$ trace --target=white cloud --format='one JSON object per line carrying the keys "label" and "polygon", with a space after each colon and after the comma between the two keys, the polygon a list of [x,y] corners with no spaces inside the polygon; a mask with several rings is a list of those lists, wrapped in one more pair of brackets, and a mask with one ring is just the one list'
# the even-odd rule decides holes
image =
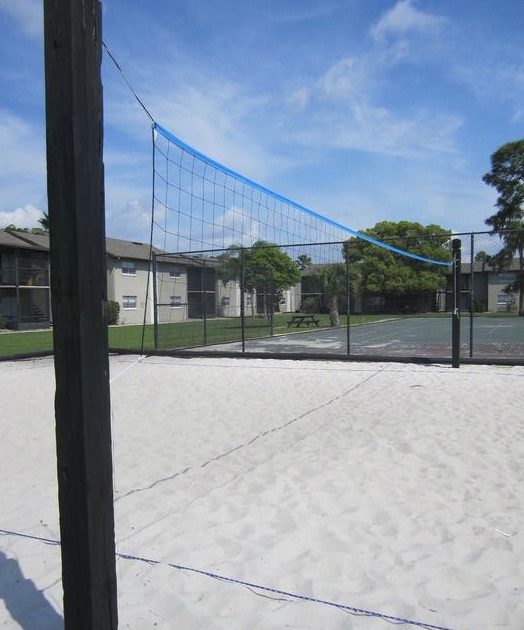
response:
{"label": "white cloud", "polygon": [[16,22],[21,30],[27,35],[31,37],[40,37],[43,33],[43,2],[40,0],[0,0],[0,10],[5,12]]}
{"label": "white cloud", "polygon": [[372,82],[372,73],[369,72],[365,58],[344,58],[331,66],[319,81],[318,85],[319,91],[326,97],[336,100],[349,98],[360,100],[367,94],[370,89]]}
{"label": "white cloud", "polygon": [[148,237],[150,232],[151,218],[150,200],[144,197],[143,198],[126,201],[117,209],[109,210],[106,207],[106,236],[111,237],[140,241],[145,241]]}
{"label": "white cloud", "polygon": [[513,123],[519,124],[524,117],[524,72],[518,61],[524,62],[524,56],[520,50],[514,52],[514,58],[510,62],[504,61],[503,64],[488,46],[487,50],[477,51],[468,51],[467,57],[463,57],[455,64],[450,66],[450,72],[455,80],[467,87],[480,103],[497,108],[501,117],[508,115]]}
{"label": "white cloud", "polygon": [[458,116],[439,114],[423,111],[415,112],[410,116],[400,115],[382,107],[354,104],[342,113],[323,115],[305,130],[297,131],[296,140],[307,145],[327,146],[349,150],[357,150],[373,153],[421,159],[435,153],[451,153],[455,151],[454,135],[463,122]]}
{"label": "white cloud", "polygon": [[[420,158],[435,153],[449,153],[455,151],[455,134],[462,124],[462,117],[422,106],[396,111],[382,97],[382,91],[388,84],[387,67],[381,62],[381,58],[372,51],[360,57],[350,57],[340,60],[327,69],[319,79],[295,92],[294,98],[286,100],[288,105],[296,105],[289,127],[289,138],[303,144],[320,147],[331,147],[413,158]],[[307,96],[299,98],[302,93]]]}
{"label": "white cloud", "polygon": [[45,140],[42,129],[37,129],[18,116],[6,110],[0,110],[0,181],[4,178],[13,176],[18,177],[41,177],[45,177]]}
{"label": "white cloud", "polygon": [[305,87],[300,87],[291,92],[291,93],[286,99],[286,104],[293,109],[301,111],[305,109],[309,102],[310,97],[309,90]]}
{"label": "white cloud", "polygon": [[28,123],[18,116],[4,110],[0,110],[0,208],[4,211],[12,212],[12,208],[30,207],[26,204],[40,205],[45,204],[46,194],[46,167],[44,130]]}
{"label": "white cloud", "polygon": [[268,235],[261,234],[262,224],[257,220],[251,217],[249,208],[233,206],[221,214],[216,216],[214,226],[207,225],[203,227],[202,239],[205,246],[211,246],[219,248],[226,248],[231,245],[250,246],[260,238]]}
{"label": "white cloud", "polygon": [[[276,130],[273,126],[269,135],[260,131],[262,116],[271,102],[270,96],[263,93],[254,93],[227,76],[207,72],[193,60],[187,58],[183,63],[174,55],[166,65],[166,72],[160,76],[144,65],[138,73],[142,78],[141,98],[146,103],[156,121],[199,151],[245,176],[263,180],[275,171],[287,167],[287,159],[272,152],[267,148]],[[141,130],[147,129],[143,113],[137,105],[118,90],[118,97],[109,96],[106,89],[106,123],[128,134],[146,136]]]}
{"label": "white cloud", "polygon": [[5,227],[12,224],[18,227],[28,228],[39,227],[38,221],[43,215],[43,210],[40,209],[30,204],[28,204],[23,207],[19,207],[12,211],[0,211],[0,227]]}
{"label": "white cloud", "polygon": [[307,3],[302,0],[299,4],[286,6],[285,3],[278,3],[278,10],[272,10],[266,13],[267,18],[272,20],[277,23],[294,23],[310,21],[315,21],[333,14],[340,8],[337,2],[331,3],[325,0],[320,4],[315,1],[312,7],[306,7]]}
{"label": "white cloud", "polygon": [[399,0],[392,9],[385,13],[381,18],[378,23],[371,28],[371,34],[374,39],[378,41],[384,40],[388,35],[397,36],[405,35],[408,33],[420,33],[425,34],[432,33],[436,33],[444,23],[445,19],[430,13],[419,10],[413,5],[412,0]]}

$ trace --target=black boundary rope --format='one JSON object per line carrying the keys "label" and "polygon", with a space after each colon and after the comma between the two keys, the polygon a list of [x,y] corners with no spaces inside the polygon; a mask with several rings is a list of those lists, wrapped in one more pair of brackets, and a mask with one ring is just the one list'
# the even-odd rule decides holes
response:
{"label": "black boundary rope", "polygon": [[[163,565],[181,571],[189,572],[232,584],[236,584],[247,588],[282,596],[294,600],[305,601],[333,607],[353,615],[377,618],[396,625],[409,625],[429,630],[453,630],[452,628],[430,624],[384,614],[369,610],[341,604],[327,600],[307,596],[245,581],[207,571],[173,563],[117,552],[116,556],[122,559],[136,561],[148,564],[152,566]],[[57,546],[61,545],[59,541],[38,536],[0,529],[0,534],[15,536]]]}

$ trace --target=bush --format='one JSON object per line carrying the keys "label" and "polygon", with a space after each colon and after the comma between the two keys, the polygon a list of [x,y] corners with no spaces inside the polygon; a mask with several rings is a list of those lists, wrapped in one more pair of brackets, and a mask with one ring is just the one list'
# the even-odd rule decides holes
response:
{"label": "bush", "polygon": [[320,301],[319,297],[315,296],[310,296],[304,298],[301,305],[300,310],[301,313],[316,313],[320,312]]}
{"label": "bush", "polygon": [[473,305],[473,311],[478,313],[482,313],[487,311],[487,306],[485,302],[480,300],[474,300]]}
{"label": "bush", "polygon": [[115,301],[107,301],[107,325],[113,325],[118,324],[119,317],[120,307],[119,303]]}

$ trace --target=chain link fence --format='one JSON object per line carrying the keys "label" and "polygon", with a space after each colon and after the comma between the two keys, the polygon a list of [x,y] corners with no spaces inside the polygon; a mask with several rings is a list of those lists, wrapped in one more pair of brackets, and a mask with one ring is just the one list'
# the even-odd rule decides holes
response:
{"label": "chain link fence", "polygon": [[[452,361],[454,351],[463,360],[518,362],[524,359],[524,318],[518,316],[522,293],[519,283],[522,271],[518,257],[505,261],[500,260],[501,236],[487,233],[447,234],[421,240],[416,235],[402,239],[383,239],[392,247],[436,260],[443,264],[424,262],[355,238],[341,242],[280,246],[258,243],[249,248],[233,247],[226,249],[161,255],[154,258],[154,329],[155,347],[158,351],[224,354],[272,355],[284,358],[297,357],[370,358],[374,359]],[[455,292],[451,249],[454,237],[462,242],[462,264],[458,272]],[[460,333],[460,347],[453,348],[453,317]]]}

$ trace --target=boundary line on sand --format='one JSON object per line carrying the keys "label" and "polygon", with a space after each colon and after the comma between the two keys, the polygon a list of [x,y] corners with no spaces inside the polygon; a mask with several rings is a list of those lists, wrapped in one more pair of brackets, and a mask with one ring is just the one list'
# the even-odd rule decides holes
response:
{"label": "boundary line on sand", "polygon": [[[409,625],[431,630],[453,630],[452,628],[416,621],[338,603],[327,600],[306,596],[241,580],[195,568],[120,552],[116,552],[116,556],[122,559],[142,562],[153,566],[162,565],[177,570],[195,573],[203,576],[253,589],[287,597],[296,600],[326,605],[349,613],[353,615],[374,617],[395,625]],[[60,541],[23,533],[0,529],[0,534],[29,539],[60,547]]]}

